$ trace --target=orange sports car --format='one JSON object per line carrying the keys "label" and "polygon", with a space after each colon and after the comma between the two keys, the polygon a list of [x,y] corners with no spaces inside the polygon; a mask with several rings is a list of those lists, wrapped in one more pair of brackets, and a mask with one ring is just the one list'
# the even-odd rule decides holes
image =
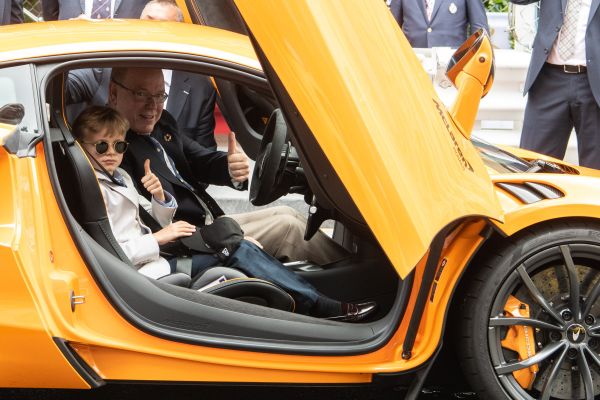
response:
{"label": "orange sports car", "polygon": [[[496,147],[470,137],[479,102],[493,84],[493,54],[487,35],[478,31],[455,53],[447,72],[460,93],[450,110],[442,104],[404,36],[381,0],[261,0],[179,1],[190,24],[149,21],[65,21],[1,27],[0,80],[0,263],[2,270],[0,312],[0,387],[94,388],[114,381],[160,382],[364,385],[403,386],[406,398],[416,398],[431,371],[461,371],[480,399],[592,399],[600,397],[600,242],[600,173],[529,152]],[[118,256],[91,165],[70,134],[64,80],[72,70],[128,65],[151,66],[210,76],[218,92],[220,108],[248,154],[259,161],[250,190],[254,204],[266,204],[289,192],[302,193],[309,204],[307,238],[327,220],[335,221],[334,238],[349,250],[349,258],[328,265],[296,264],[287,265],[327,295],[349,302],[376,301],[380,308],[371,320],[353,324],[299,315],[285,308],[216,290],[201,292],[144,277]]]}

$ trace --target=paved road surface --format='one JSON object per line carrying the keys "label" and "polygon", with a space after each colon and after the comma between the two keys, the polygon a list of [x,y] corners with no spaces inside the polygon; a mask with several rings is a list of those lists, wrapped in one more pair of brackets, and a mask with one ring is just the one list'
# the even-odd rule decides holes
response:
{"label": "paved road surface", "polygon": [[[248,387],[189,386],[147,385],[132,385],[128,386],[113,384],[92,391],[74,390],[28,390],[0,389],[0,399],[6,400],[139,400],[163,399],[168,400],[292,400],[324,399],[329,400],[402,400],[402,393],[391,390],[375,389],[366,387],[350,388],[296,388],[282,387],[274,388]],[[477,400],[474,396],[467,393],[452,393],[437,391],[427,391],[419,398],[423,400],[453,400],[460,399]]]}

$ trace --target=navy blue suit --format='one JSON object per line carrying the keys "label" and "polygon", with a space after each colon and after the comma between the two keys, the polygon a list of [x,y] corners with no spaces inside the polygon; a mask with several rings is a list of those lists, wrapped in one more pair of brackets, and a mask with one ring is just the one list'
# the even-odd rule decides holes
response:
{"label": "navy blue suit", "polygon": [[[183,179],[194,188],[195,192],[204,202],[213,216],[221,216],[223,212],[215,201],[205,192],[205,184],[211,184],[234,187],[228,172],[227,153],[206,149],[186,136],[178,133],[177,122],[164,110],[151,135],[163,148],[175,164],[177,170]],[[164,190],[172,194],[178,202],[178,207],[175,218],[179,220],[184,220],[196,225],[201,226],[205,224],[205,213],[190,189],[181,182],[167,166],[162,151],[158,153],[156,144],[148,137],[129,131],[126,136],[126,140],[129,144],[129,150],[125,153],[121,167],[129,173],[136,185],[145,174],[144,163],[146,159],[150,159],[152,170],[159,179]],[[149,198],[150,194],[142,188],[141,193]]]}
{"label": "navy blue suit", "polygon": [[465,41],[469,34],[481,28],[489,31],[486,13],[481,0],[435,0],[430,22],[427,18],[424,0],[391,0],[390,10],[405,34],[412,47],[420,48],[443,47],[450,47],[457,48]]}

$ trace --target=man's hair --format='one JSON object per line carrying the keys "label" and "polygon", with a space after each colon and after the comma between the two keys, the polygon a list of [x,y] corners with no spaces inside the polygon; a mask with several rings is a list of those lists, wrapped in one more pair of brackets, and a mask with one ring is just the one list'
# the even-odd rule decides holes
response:
{"label": "man's hair", "polygon": [[84,140],[87,135],[100,132],[106,129],[106,133],[110,137],[126,133],[129,128],[129,122],[117,110],[104,106],[90,106],[80,113],[73,124],[72,131],[75,138],[80,141]]}
{"label": "man's hair", "polygon": [[127,75],[130,69],[139,69],[152,70],[161,71],[161,75],[163,71],[159,68],[150,67],[146,68],[134,67],[114,67],[111,71],[110,80],[113,81],[117,82],[120,84],[124,84],[126,80],[125,78]]}
{"label": "man's hair", "polygon": [[175,8],[177,13],[176,22],[183,22],[184,18],[183,19],[183,14],[181,10],[178,6],[175,0],[152,0],[147,3],[142,12],[142,14],[143,14],[145,10],[153,5],[167,6],[171,6]]}

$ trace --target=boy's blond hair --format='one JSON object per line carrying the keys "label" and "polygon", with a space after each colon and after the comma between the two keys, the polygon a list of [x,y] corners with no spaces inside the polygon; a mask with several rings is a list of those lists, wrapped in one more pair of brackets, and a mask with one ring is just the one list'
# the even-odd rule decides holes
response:
{"label": "boy's blond hair", "polygon": [[80,113],[73,124],[72,131],[74,138],[80,141],[84,141],[87,136],[92,133],[97,133],[106,129],[106,134],[111,137],[126,133],[129,128],[129,122],[118,111],[112,108],[104,106],[90,106]]}

